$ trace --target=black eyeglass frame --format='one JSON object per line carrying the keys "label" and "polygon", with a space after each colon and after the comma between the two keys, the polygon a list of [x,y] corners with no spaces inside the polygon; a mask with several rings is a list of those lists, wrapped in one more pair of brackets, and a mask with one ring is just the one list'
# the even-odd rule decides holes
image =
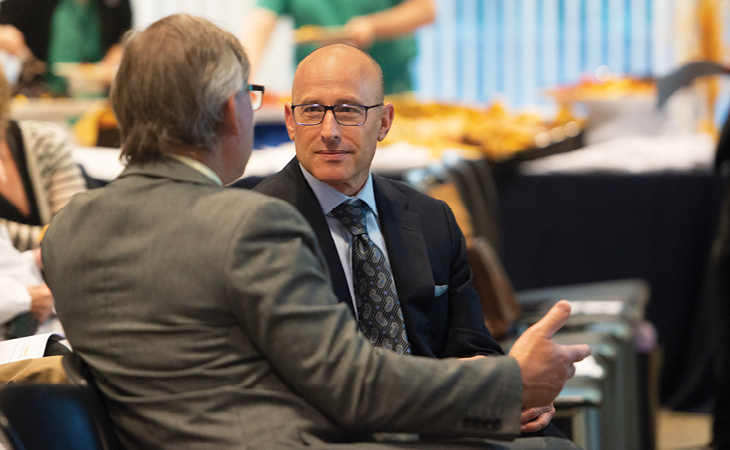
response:
{"label": "black eyeglass frame", "polygon": [[260,109],[263,103],[263,99],[265,88],[263,85],[252,84],[248,84],[246,87],[238,91],[239,94],[244,92],[248,93],[252,92],[261,92],[260,100],[258,105],[252,105],[254,111]]}
{"label": "black eyeglass frame", "polygon": [[[295,123],[302,126],[315,126],[320,124],[324,121],[327,111],[332,111],[334,119],[342,126],[363,126],[367,121],[368,111],[373,108],[377,107],[384,106],[384,103],[369,106],[363,105],[341,104],[334,105],[308,104],[291,105],[292,113],[292,117]],[[337,118],[337,114],[334,110],[339,107],[360,107],[365,109],[365,115],[362,123],[356,124],[347,124],[341,123]],[[295,108],[302,106],[317,106],[325,108],[321,119],[318,123],[301,123],[296,120]]]}

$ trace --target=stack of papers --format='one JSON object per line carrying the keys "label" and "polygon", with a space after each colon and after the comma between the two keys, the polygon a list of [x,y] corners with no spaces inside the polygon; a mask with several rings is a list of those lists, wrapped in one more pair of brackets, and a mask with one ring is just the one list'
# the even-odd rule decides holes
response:
{"label": "stack of papers", "polygon": [[[53,336],[59,336],[52,333],[46,333],[27,337],[12,339],[0,342],[0,364],[8,363],[26,359],[39,358],[43,357],[49,340]],[[70,349],[70,346],[66,340],[59,341]]]}

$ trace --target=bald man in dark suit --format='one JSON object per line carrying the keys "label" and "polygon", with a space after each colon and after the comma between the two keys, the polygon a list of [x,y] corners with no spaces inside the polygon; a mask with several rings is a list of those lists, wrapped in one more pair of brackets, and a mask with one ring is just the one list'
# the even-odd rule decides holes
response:
{"label": "bald man in dark suit", "polygon": [[[285,115],[288,132],[296,147],[296,156],[284,169],[261,182],[255,190],[284,200],[296,207],[313,227],[328,266],[334,291],[340,301],[348,305],[356,317],[360,317],[352,257],[353,237],[334,214],[339,205],[355,201],[364,203],[367,233],[388,262],[403,317],[410,354],[440,358],[504,354],[484,324],[480,301],[472,285],[472,272],[468,263],[464,238],[449,207],[443,202],[432,198],[399,182],[386,179],[371,173],[370,167],[378,142],[386,136],[393,120],[393,105],[384,102],[381,73],[376,62],[365,53],[348,45],[337,44],[319,49],[306,58],[297,69],[292,90],[293,103],[286,106]],[[523,412],[522,431],[565,437],[550,422],[555,410],[552,405]],[[357,67],[347,71],[342,67]]]}

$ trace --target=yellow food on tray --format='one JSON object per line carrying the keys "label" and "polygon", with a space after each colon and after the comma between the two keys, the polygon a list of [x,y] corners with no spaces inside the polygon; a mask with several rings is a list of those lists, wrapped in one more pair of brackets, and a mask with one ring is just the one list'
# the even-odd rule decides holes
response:
{"label": "yellow food on tray", "polygon": [[604,81],[593,78],[586,77],[577,84],[559,87],[548,93],[559,101],[572,101],[576,102],[592,100],[620,98],[628,96],[656,96],[656,89],[655,80],[648,78],[624,77],[612,77]]}
{"label": "yellow food on tray", "polygon": [[100,135],[105,132],[111,130],[116,132],[117,126],[117,122],[107,99],[102,99],[97,102],[85,113],[76,121],[73,127],[73,133],[76,141],[79,145],[86,146],[93,146],[104,145],[104,143],[100,143]]}
{"label": "yellow food on tray", "polygon": [[479,143],[486,155],[492,159],[499,160],[505,159],[515,152],[536,147],[536,136],[550,129],[539,115],[527,113],[511,114],[500,103],[495,103],[482,115],[481,119],[470,124],[465,137],[468,142]]}
{"label": "yellow food on tray", "polygon": [[385,100],[395,104],[395,119],[389,133],[383,142],[383,146],[399,141],[405,141],[415,145],[426,147],[433,151],[435,158],[439,156],[441,151],[454,148],[466,150],[479,151],[478,145],[464,143],[463,137],[470,122],[469,116],[478,114],[477,111],[462,107],[435,103],[421,103],[414,100],[401,97],[396,97]]}
{"label": "yellow food on tray", "polygon": [[383,142],[384,146],[397,141],[404,141],[429,148],[433,151],[435,157],[439,157],[442,151],[448,149],[457,149],[469,152],[476,156],[483,156],[494,161],[503,161],[510,158],[517,152],[539,147],[543,147],[566,138],[575,136],[580,132],[581,123],[571,116],[568,110],[561,109],[553,122],[547,122],[538,115],[531,113],[511,113],[500,103],[496,102],[484,108],[469,107],[436,103],[421,103],[412,98],[402,97],[391,97],[386,99],[395,105],[395,117],[391,130]]}

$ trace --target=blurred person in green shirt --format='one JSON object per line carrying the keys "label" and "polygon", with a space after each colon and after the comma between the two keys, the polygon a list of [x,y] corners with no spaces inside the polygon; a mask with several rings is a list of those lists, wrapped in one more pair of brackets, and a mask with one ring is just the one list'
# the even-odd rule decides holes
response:
{"label": "blurred person in green shirt", "polygon": [[[368,52],[382,67],[386,94],[411,91],[413,86],[410,74],[410,62],[416,54],[416,42],[413,33],[420,27],[435,21],[435,0],[257,0],[257,7],[247,16],[242,41],[251,61],[252,73],[256,71],[263,51],[279,16],[286,15],[292,16],[296,30],[304,26],[341,27],[342,33],[338,33],[337,41],[350,43]],[[317,48],[316,44],[297,45],[296,56],[297,63]]]}
{"label": "blurred person in green shirt", "polygon": [[132,25],[131,7],[128,0],[4,0],[0,5],[0,49],[23,60],[33,57],[46,63],[48,68],[47,79],[53,93],[65,93],[65,84],[63,79],[53,74],[54,64],[59,62],[80,63],[101,63],[109,67],[110,77],[121,56],[119,42],[122,36]]}

